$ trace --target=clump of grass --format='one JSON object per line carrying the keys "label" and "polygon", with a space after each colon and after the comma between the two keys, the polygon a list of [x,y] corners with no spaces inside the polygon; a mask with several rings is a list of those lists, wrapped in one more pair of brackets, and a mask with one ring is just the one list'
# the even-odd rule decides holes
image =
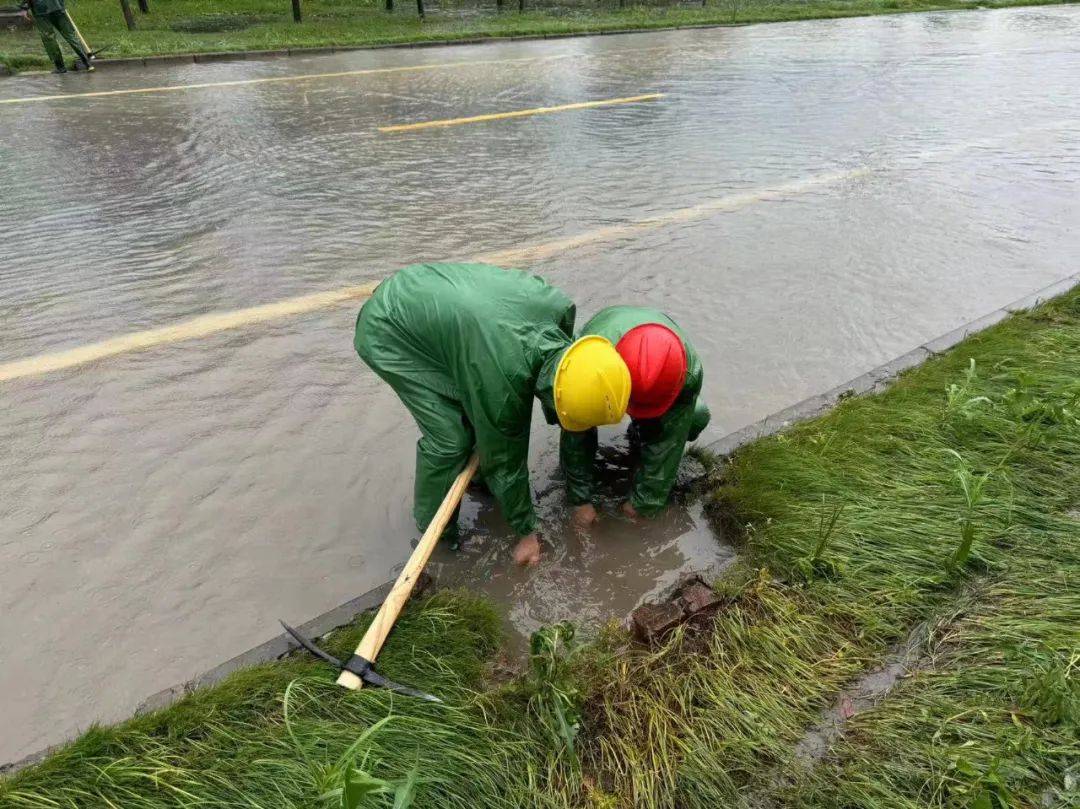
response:
{"label": "clump of grass", "polygon": [[954,450],[948,450],[959,462],[955,474],[965,498],[964,510],[958,521],[960,528],[960,540],[955,549],[945,562],[946,571],[951,575],[958,575],[971,560],[974,546],[977,512],[978,507],[983,497],[983,490],[991,474],[989,471],[977,475],[969,468],[960,454]]}
{"label": "clump of grass", "polygon": [[550,736],[557,757],[566,759],[573,770],[578,770],[580,765],[575,742],[580,731],[580,715],[582,698],[573,668],[573,657],[581,648],[575,643],[575,627],[571,622],[565,621],[538,630],[531,636],[529,674],[526,685],[529,696],[529,707]]}
{"label": "clump of grass", "polygon": [[830,539],[844,510],[844,504],[835,504],[830,507],[823,496],[822,501],[817,540],[810,554],[795,561],[798,571],[807,582],[811,581],[816,577],[826,577],[835,576],[841,574],[841,568],[826,557],[826,550]]}

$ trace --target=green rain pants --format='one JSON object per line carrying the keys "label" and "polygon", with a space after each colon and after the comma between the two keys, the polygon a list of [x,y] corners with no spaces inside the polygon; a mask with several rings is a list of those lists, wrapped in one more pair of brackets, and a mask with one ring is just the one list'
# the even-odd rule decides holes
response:
{"label": "green rain pants", "polygon": [[[419,530],[423,532],[427,528],[457,476],[464,469],[476,443],[475,434],[460,403],[453,399],[433,390],[416,379],[397,374],[380,367],[378,360],[361,352],[362,359],[393,389],[415,420],[421,432],[416,448],[413,515]],[[442,535],[443,540],[456,545],[459,539],[458,512],[457,508]]]}
{"label": "green rain pants", "polygon": [[45,50],[57,69],[64,69],[65,65],[61,49],[57,39],[58,32],[85,65],[89,65],[89,56],[85,51],[73,24],[66,11],[61,10],[43,14],[33,14],[33,20],[40,36]]}

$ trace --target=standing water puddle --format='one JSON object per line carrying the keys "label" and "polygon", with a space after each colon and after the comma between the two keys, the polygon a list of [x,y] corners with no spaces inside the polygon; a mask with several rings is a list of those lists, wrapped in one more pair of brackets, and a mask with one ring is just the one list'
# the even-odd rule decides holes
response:
{"label": "standing water puddle", "polygon": [[703,508],[681,484],[678,500],[654,519],[629,520],[618,509],[628,492],[631,470],[628,443],[624,437],[603,442],[598,457],[599,521],[587,530],[572,526],[561,480],[552,482],[540,496],[539,510],[543,525],[544,556],[538,568],[523,570],[509,563],[509,550],[513,541],[507,537],[492,497],[471,492],[462,508],[463,545],[456,551],[444,546],[438,548],[428,568],[440,586],[461,586],[488,596],[500,606],[507,629],[507,651],[514,656],[526,653],[530,634],[542,626],[562,620],[573,620],[587,636],[609,620],[622,621],[638,604],[657,596],[692,571],[714,576],[735,558],[734,550],[717,536],[703,513]]}

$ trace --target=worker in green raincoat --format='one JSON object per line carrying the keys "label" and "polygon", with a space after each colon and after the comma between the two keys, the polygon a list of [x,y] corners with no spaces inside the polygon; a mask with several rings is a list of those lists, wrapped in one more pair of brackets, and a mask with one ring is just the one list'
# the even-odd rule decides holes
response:
{"label": "worker in green raincoat", "polygon": [[[600,310],[581,330],[582,335],[598,335],[613,343],[631,373],[631,392],[627,413],[632,419],[631,434],[640,453],[639,464],[633,477],[631,494],[622,509],[630,516],[654,516],[667,505],[687,443],[696,439],[708,423],[710,416],[707,406],[699,400],[703,379],[700,359],[678,325],[666,315],[654,309],[626,306],[615,306]],[[568,498],[574,509],[574,521],[585,527],[596,520],[594,478],[597,447],[597,429],[580,431],[562,430],[560,441],[560,457],[566,479]]]}
{"label": "worker in green raincoat", "polygon": [[76,55],[84,70],[92,71],[91,58],[66,9],[64,0],[23,0],[21,7],[24,15],[31,15],[47,54],[54,64],[56,73],[66,73],[67,69],[57,37],[58,33],[68,44]]}
{"label": "worker in green raincoat", "polygon": [[[548,422],[579,431],[622,420],[630,393],[630,373],[610,342],[595,336],[573,340],[575,306],[566,295],[536,276],[483,264],[424,264],[404,268],[382,282],[358,314],[354,345],[361,358],[394,389],[419,426],[414,493],[414,514],[419,530],[425,530],[474,449],[479,454],[481,475],[519,539],[513,558],[520,564],[536,564],[539,559],[538,522],[532,501],[527,463],[533,398],[539,399]],[[455,540],[458,528],[456,514],[443,537]]]}

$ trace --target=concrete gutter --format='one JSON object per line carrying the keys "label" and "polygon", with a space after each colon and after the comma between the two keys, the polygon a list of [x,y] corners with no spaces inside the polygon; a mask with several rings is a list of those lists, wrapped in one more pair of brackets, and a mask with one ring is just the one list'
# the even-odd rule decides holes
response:
{"label": "concrete gutter", "polygon": [[[1080,271],[963,325],[926,343],[843,384],[777,412],[707,445],[708,450],[724,456],[759,438],[774,434],[794,424],[820,415],[842,399],[882,389],[903,371],[915,367],[931,357],[945,352],[965,339],[998,323],[1015,313],[1029,310],[1080,285]],[[216,684],[237,670],[281,658],[297,647],[281,634],[187,681],[153,694],[141,703],[135,713],[139,715],[167,707],[197,689]],[[388,582],[300,625],[299,630],[309,637],[318,638],[349,623],[359,615],[380,605],[394,582]],[[61,745],[36,752],[17,762],[0,765],[0,774],[8,774],[38,762]]]}
{"label": "concrete gutter", "polygon": [[1030,310],[1051,299],[1064,294],[1080,284],[1080,273],[1076,273],[962,325],[919,346],[857,377],[820,394],[808,398],[708,444],[705,448],[721,456],[726,456],[757,439],[777,433],[798,422],[808,420],[822,414],[842,399],[881,390],[902,372],[919,365],[931,357],[946,352],[967,338],[1004,320],[1014,313]]}

